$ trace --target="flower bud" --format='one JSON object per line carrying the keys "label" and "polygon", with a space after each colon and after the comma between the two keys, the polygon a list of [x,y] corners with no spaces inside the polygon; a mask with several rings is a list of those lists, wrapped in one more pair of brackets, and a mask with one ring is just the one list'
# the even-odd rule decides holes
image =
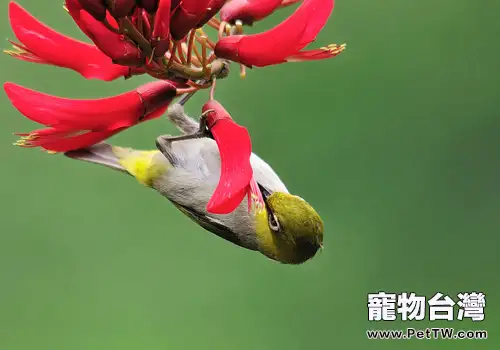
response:
{"label": "flower bud", "polygon": [[82,12],[80,18],[83,25],[85,26],[87,34],[97,47],[104,53],[111,58],[114,63],[127,66],[136,67],[142,65],[145,61],[145,55],[135,44],[130,41],[126,40],[123,36],[113,32],[106,28],[102,23],[97,21],[87,13]]}
{"label": "flower bud", "polygon": [[158,9],[156,14],[152,36],[152,44],[155,49],[154,53],[156,57],[161,57],[165,55],[169,48],[170,44],[170,18],[171,0],[160,0],[159,2]]}

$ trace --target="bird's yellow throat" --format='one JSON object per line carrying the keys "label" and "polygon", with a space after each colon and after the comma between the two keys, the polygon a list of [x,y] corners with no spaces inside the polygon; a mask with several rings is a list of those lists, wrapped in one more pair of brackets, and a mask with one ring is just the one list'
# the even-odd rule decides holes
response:
{"label": "bird's yellow throat", "polygon": [[157,156],[161,154],[158,150],[146,151],[131,151],[131,150],[119,147],[113,147],[113,152],[117,157],[121,165],[141,183],[148,187],[152,187],[154,180],[165,173],[168,169],[166,164],[157,161]]}

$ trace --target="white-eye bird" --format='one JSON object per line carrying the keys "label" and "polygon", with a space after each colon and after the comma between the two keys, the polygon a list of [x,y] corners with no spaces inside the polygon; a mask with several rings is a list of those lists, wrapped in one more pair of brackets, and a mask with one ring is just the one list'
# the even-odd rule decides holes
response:
{"label": "white-eye bird", "polygon": [[[220,155],[216,142],[210,138],[196,138],[172,142],[176,138],[165,135],[157,138],[156,142],[158,150],[143,151],[124,148],[101,143],[88,148],[64,153],[70,158],[103,165],[134,176],[141,183],[154,189],[167,198],[181,211],[207,230],[235,244],[250,250],[258,251],[273,260],[288,264],[300,264],[313,257],[322,246],[324,225],[318,213],[303,199],[289,193],[286,187],[271,167],[254,153],[251,154],[250,162],[265,205],[255,205],[249,210],[245,199],[231,214],[214,214],[207,212],[206,206],[216,187],[220,177]],[[199,123],[185,114],[184,109],[180,104],[174,104],[168,111],[167,116],[185,136],[199,132]]]}

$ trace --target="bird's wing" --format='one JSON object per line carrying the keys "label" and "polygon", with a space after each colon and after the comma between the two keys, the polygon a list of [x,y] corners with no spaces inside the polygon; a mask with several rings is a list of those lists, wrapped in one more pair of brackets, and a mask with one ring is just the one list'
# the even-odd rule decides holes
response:
{"label": "bird's wing", "polygon": [[191,208],[182,205],[171,200],[172,203],[182,212],[198,224],[205,229],[226,240],[241,247],[250,248],[242,243],[242,242],[236,233],[226,226],[221,221],[209,216],[204,213],[196,211]]}

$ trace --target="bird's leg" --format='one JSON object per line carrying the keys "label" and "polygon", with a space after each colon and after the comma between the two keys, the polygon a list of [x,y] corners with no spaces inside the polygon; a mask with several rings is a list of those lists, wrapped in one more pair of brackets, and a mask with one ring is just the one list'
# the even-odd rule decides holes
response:
{"label": "bird's leg", "polygon": [[178,160],[177,156],[175,154],[172,149],[172,144],[170,140],[173,137],[169,135],[163,135],[156,138],[156,146],[159,151],[165,156],[172,165],[175,165],[179,163]]}
{"label": "bird's leg", "polygon": [[172,151],[172,142],[206,137],[213,138],[211,133],[207,126],[207,120],[206,115],[214,110],[207,110],[200,116],[199,127],[197,132],[185,135],[179,136],[164,135],[157,137],[156,142],[156,146],[159,151],[173,164],[177,164],[177,159],[175,155]]}
{"label": "bird's leg", "polygon": [[190,134],[178,136],[161,136],[164,140],[168,140],[168,142],[172,142],[179,141],[194,139],[208,137],[208,138],[212,138],[211,132],[208,130],[206,117],[208,113],[213,112],[213,110],[208,110],[204,112],[203,112],[201,116],[200,115],[199,126],[198,131]]}

